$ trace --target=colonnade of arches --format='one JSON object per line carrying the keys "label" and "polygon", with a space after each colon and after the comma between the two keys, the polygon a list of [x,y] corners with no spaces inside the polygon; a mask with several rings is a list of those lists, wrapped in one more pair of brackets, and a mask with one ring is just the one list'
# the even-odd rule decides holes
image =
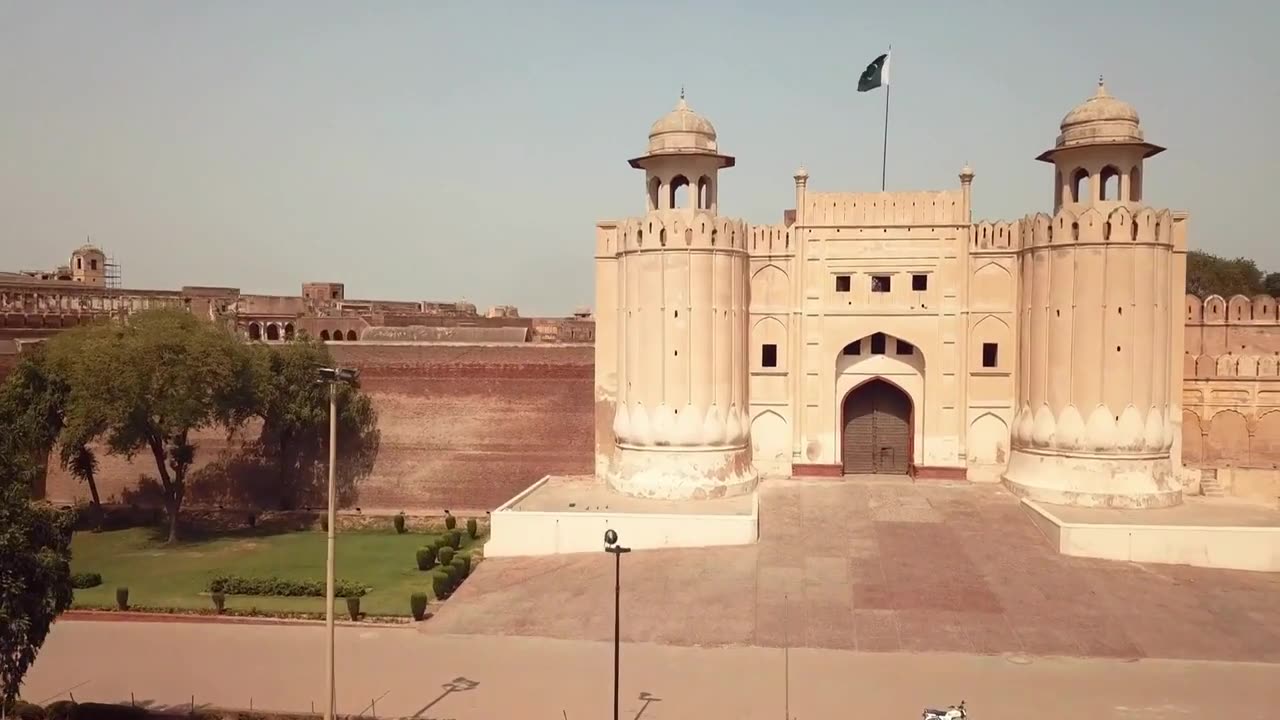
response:
{"label": "colonnade of arches", "polygon": [[[255,321],[249,323],[247,327],[248,338],[252,341],[269,341],[292,340],[296,333],[294,324],[290,322],[280,323],[272,322],[262,323]],[[322,329],[318,337],[322,342],[339,341],[355,342],[359,340],[358,334],[353,328],[346,331]]]}
{"label": "colonnade of arches", "polygon": [[716,202],[714,181],[709,175],[701,175],[694,184],[684,174],[677,174],[665,183],[661,177],[655,175],[650,178],[648,186],[649,210],[657,210],[689,208],[698,209],[711,209]]}
{"label": "colonnade of arches", "polygon": [[1135,202],[1141,201],[1141,169],[1137,164],[1124,173],[1114,165],[1109,164],[1102,167],[1095,173],[1084,167],[1078,167],[1071,171],[1065,182],[1060,171],[1057,175],[1057,187],[1055,193],[1060,207],[1066,195],[1071,203],[1114,202],[1120,201]]}

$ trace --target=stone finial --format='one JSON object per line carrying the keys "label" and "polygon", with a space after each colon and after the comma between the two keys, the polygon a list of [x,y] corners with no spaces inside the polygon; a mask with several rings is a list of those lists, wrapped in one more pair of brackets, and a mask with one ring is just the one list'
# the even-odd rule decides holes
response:
{"label": "stone finial", "polygon": [[959,177],[962,183],[966,184],[971,183],[975,175],[973,170],[967,162],[966,162],[959,174]]}
{"label": "stone finial", "polygon": [[800,182],[808,179],[809,175],[806,168],[802,164],[795,172],[794,177],[795,181]]}

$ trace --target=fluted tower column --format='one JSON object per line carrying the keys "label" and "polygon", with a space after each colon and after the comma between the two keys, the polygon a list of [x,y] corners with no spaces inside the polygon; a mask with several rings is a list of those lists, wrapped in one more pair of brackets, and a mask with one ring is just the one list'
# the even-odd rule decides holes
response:
{"label": "fluted tower column", "polygon": [[1175,308],[1169,304],[1175,279],[1171,212],[1141,205],[1140,187],[1124,180],[1141,177],[1142,161],[1164,149],[1144,141],[1136,110],[1106,93],[1100,81],[1097,94],[1067,115],[1054,148],[1038,157],[1055,165],[1055,214],[1030,216],[1022,223],[1017,415],[1013,427],[1005,484],[1016,493],[1049,503],[1112,507],[1163,507],[1181,502],[1181,489],[1170,459],[1179,399],[1170,397],[1171,374],[1182,370],[1171,358]]}
{"label": "fluted tower column", "polygon": [[617,451],[607,480],[619,492],[644,497],[672,499],[723,497],[751,492],[758,481],[750,457],[748,402],[748,258],[744,223],[717,216],[718,170],[734,165],[734,158],[718,153],[713,125],[689,109],[682,95],[675,109],[651,126],[648,153],[629,162],[646,173],[646,214],[623,222],[618,252],[619,294],[619,388],[613,428]]}

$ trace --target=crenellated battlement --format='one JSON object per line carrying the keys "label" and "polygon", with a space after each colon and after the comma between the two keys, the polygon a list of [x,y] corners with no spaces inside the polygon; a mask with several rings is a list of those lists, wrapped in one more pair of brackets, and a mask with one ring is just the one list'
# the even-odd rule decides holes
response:
{"label": "crenellated battlement", "polygon": [[1126,206],[1119,206],[1104,214],[1096,208],[1089,207],[1078,213],[1064,207],[1052,216],[1042,213],[1027,216],[1021,226],[1020,244],[1023,249],[1041,246],[1073,244],[1088,245],[1124,243],[1172,246],[1173,213],[1167,209],[1157,210],[1146,206],[1134,214]]}
{"label": "crenellated battlement", "polygon": [[1210,295],[1203,299],[1191,294],[1187,294],[1185,324],[1190,325],[1279,325],[1280,320],[1277,316],[1278,304],[1277,298],[1264,294],[1255,295],[1251,298],[1243,295],[1234,295],[1228,300],[1219,295]]}
{"label": "crenellated battlement", "polygon": [[619,253],[649,250],[665,247],[730,248],[746,250],[749,242],[748,225],[743,221],[716,215],[706,211],[670,210],[652,211],[641,218],[628,218],[617,222],[617,245]]}
{"label": "crenellated battlement", "polygon": [[1236,378],[1252,378],[1272,380],[1280,380],[1280,353],[1265,354],[1261,353],[1227,353],[1219,355],[1184,353],[1184,379]]}
{"label": "crenellated battlement", "polygon": [[1005,252],[1018,249],[1020,245],[1021,228],[1022,222],[1018,220],[1011,221],[982,221],[969,226],[969,240],[970,250],[974,252],[992,251]]}
{"label": "crenellated battlement", "polygon": [[748,241],[748,251],[753,255],[766,255],[789,254],[793,252],[791,233],[790,228],[782,225],[749,225],[747,229]]}
{"label": "crenellated battlement", "polygon": [[811,192],[805,196],[805,226],[832,226],[855,227],[964,225],[969,223],[965,213],[963,192],[959,190],[942,191],[859,193]]}

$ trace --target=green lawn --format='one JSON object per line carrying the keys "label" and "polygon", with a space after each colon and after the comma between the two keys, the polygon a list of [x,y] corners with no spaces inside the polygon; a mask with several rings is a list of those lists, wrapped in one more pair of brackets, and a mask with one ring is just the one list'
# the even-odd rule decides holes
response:
{"label": "green lawn", "polygon": [[[74,607],[115,607],[115,588],[128,585],[130,606],[158,608],[212,609],[206,589],[209,578],[221,574],[322,580],[325,576],[326,536],[321,530],[270,534],[236,533],[166,546],[159,531],[150,527],[97,533],[77,532],[72,541],[72,572],[98,572],[104,580],[99,587],[75,590]],[[339,533],[336,548],[336,576],[341,579],[361,582],[372,589],[361,598],[361,611],[369,615],[409,615],[409,596],[418,590],[432,596],[430,573],[418,571],[415,562],[415,551],[437,537],[429,534],[382,532]],[[243,596],[227,595],[227,609],[324,613],[324,598]],[[347,610],[341,598],[336,603],[340,618]],[[468,550],[472,544],[464,531],[462,550]]]}

